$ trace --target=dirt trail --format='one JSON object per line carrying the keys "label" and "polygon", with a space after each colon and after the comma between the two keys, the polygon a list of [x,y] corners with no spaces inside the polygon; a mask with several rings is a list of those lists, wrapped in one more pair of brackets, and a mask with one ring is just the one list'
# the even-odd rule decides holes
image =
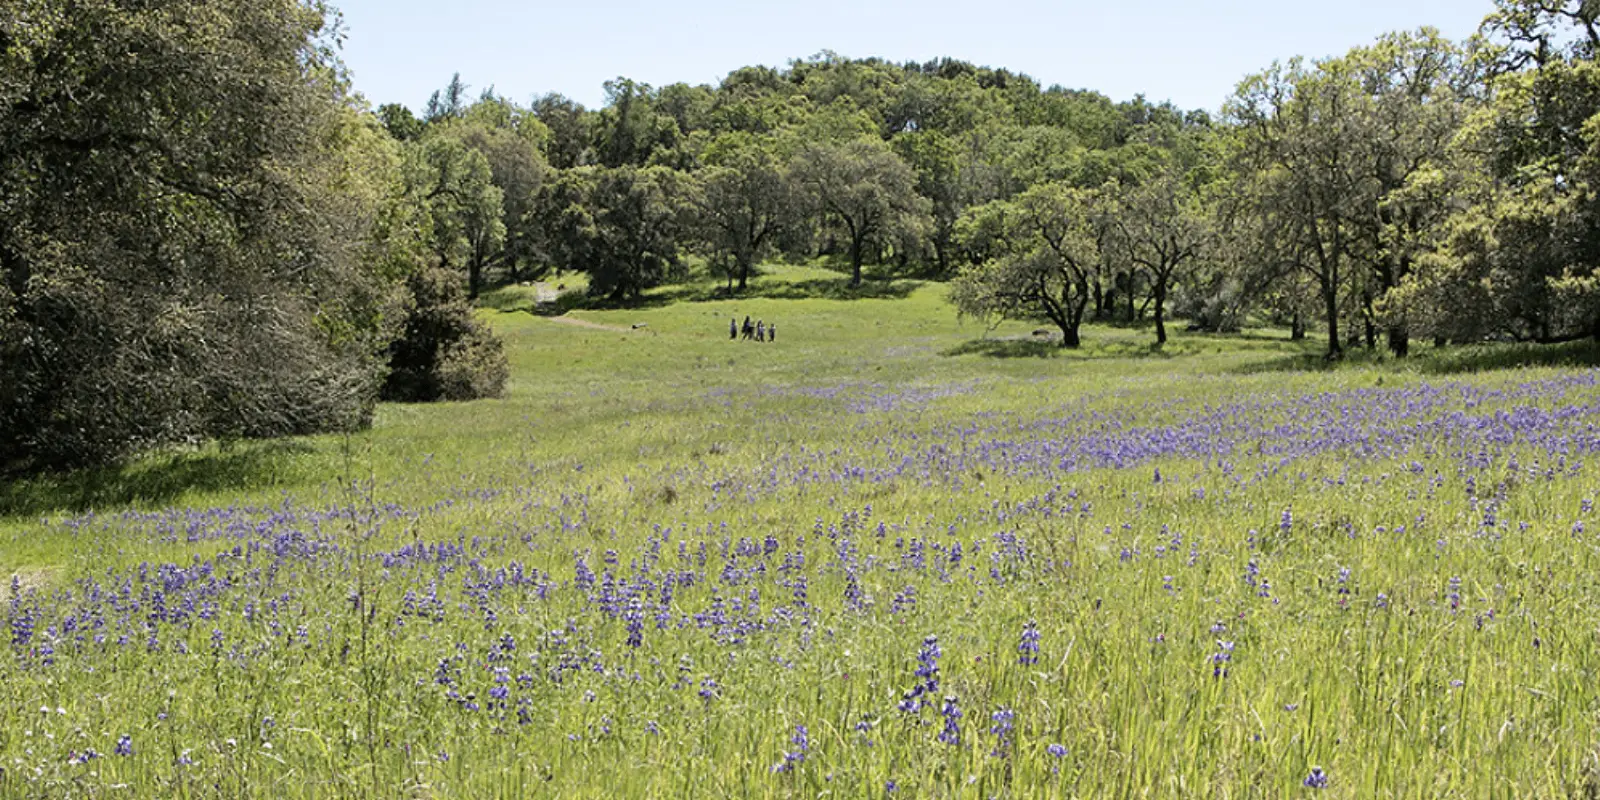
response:
{"label": "dirt trail", "polygon": [[632,332],[631,328],[604,324],[560,315],[541,313],[547,311],[554,311],[561,293],[560,289],[545,282],[535,282],[533,286],[535,293],[535,303],[541,317],[555,323],[595,330],[619,332]]}
{"label": "dirt trail", "polygon": [[633,331],[629,328],[603,324],[585,320],[563,316],[543,317],[552,322],[577,327],[598,330],[629,333]]}

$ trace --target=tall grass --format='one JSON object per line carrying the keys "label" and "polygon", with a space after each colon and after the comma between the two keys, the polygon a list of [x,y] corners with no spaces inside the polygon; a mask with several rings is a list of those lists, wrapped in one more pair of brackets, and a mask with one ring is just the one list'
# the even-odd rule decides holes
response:
{"label": "tall grass", "polygon": [[[38,479],[0,493],[11,512],[0,526],[10,649],[0,658],[0,787],[5,796],[396,797],[580,796],[1231,796],[1458,797],[1579,795],[1596,791],[1600,650],[1594,502],[1600,410],[1592,368],[1439,369],[1451,354],[1306,372],[1293,367],[1308,348],[1267,330],[1236,337],[1185,335],[1154,351],[1145,332],[1092,327],[1078,353],[1033,345],[1030,326],[959,324],[934,283],[848,294],[824,271],[780,267],[742,300],[686,291],[642,309],[567,312],[613,330],[564,324],[519,309],[484,312],[508,342],[514,375],[508,399],[456,405],[386,406],[364,436],[167,453],[121,470]],[[728,341],[727,321],[747,315],[780,325],[777,343]]]}

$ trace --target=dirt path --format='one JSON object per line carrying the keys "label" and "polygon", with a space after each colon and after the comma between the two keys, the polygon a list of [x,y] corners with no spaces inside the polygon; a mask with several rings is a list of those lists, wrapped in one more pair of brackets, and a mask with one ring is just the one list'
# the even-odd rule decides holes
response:
{"label": "dirt path", "polygon": [[[555,323],[595,330],[618,332],[633,332],[631,328],[604,324],[560,315],[548,315],[541,313],[541,317]],[[536,307],[542,311],[547,310],[554,311],[561,293],[560,289],[545,282],[537,282],[533,284]]]}
{"label": "dirt path", "polygon": [[577,327],[597,330],[628,333],[633,331],[629,328],[603,324],[581,319],[563,316],[543,317],[552,322]]}

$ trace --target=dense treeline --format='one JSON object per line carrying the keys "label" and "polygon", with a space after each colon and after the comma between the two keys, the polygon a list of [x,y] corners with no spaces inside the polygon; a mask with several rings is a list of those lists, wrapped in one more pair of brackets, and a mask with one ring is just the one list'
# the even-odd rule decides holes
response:
{"label": "dense treeline", "polygon": [[1390,35],[1327,61],[1287,60],[1243,79],[1218,116],[1135,99],[1125,102],[951,59],[902,64],[824,54],[779,68],[741,67],[715,87],[610,81],[600,110],[551,93],[523,104],[454,79],[417,113],[398,104],[367,108],[338,64],[332,12],[316,0],[178,0],[153,6],[118,0],[16,0],[0,29],[0,468],[39,468],[108,460],[150,444],[218,436],[263,436],[361,426],[377,400],[459,399],[500,393],[507,373],[497,341],[471,317],[469,301],[493,283],[534,279],[553,268],[584,270],[597,297],[625,304],[703,259],[737,293],[766,258],[831,256],[858,286],[868,271],[948,279],[961,314],[1050,320],[1073,347],[1085,321],[1151,322],[1161,343],[1174,315],[1201,329],[1232,330],[1254,319],[1325,333],[1330,357],[1354,345],[1406,354],[1417,337],[1444,343],[1500,338],[1549,341],[1600,335],[1600,239],[1596,233],[1600,92],[1594,2],[1499,0],[1472,41],[1450,42],[1431,29]]}
{"label": "dense treeline", "polygon": [[887,272],[953,279],[952,298],[964,314],[1047,319],[1060,328],[1062,345],[1076,346],[1083,321],[1151,321],[1159,344],[1174,313],[1200,329],[1231,330],[1253,318],[1326,333],[1330,357],[1358,345],[1405,355],[1418,335],[1443,343],[1500,338],[1548,341],[1600,334],[1591,176],[1600,105],[1593,60],[1595,3],[1500,0],[1471,42],[1451,42],[1430,29],[1393,34],[1323,62],[1290,59],[1243,79],[1219,117],[1137,99],[1119,104],[1097,93],[1042,86],[1026,76],[948,59],[907,65],[824,54],[782,68],[746,67],[714,87],[609,81],[605,107],[590,111],[557,94],[540,97],[523,109],[489,91],[472,103],[458,77],[430,101],[421,118],[394,104],[378,111],[392,135],[427,150],[442,140],[485,142],[494,130],[522,135],[546,179],[536,191],[504,177],[507,151],[469,144],[491,160],[483,191],[501,190],[504,237],[468,260],[474,288],[486,267],[513,278],[553,265],[588,271],[594,292],[620,302],[681,272],[683,254],[702,255],[737,291],[764,257],[831,255],[860,284],[864,265],[881,264]]}
{"label": "dense treeline", "polygon": [[[684,255],[700,255],[737,288],[744,288],[759,261],[774,256],[836,255],[858,285],[868,264],[945,278],[980,260],[980,249],[959,234],[964,215],[988,202],[1010,198],[1044,181],[1096,187],[1113,180],[1135,185],[1148,177],[1205,163],[1214,124],[1207,114],[1136,100],[1118,104],[1097,93],[1042,87],[1028,76],[947,59],[917,65],[847,59],[829,53],[779,69],[750,66],[733,72],[717,87],[674,84],[660,89],[621,78],[606,84],[607,105],[592,111],[558,94],[536,98],[525,108],[488,90],[473,98],[458,76],[431,98],[420,116],[397,104],[376,111],[388,131],[414,153],[434,153],[457,141],[463,166],[440,169],[452,175],[477,175],[470,191],[501,198],[500,227],[467,262],[472,274],[521,279],[554,265],[592,274],[591,291],[621,302],[681,271]],[[521,139],[522,148],[479,146],[496,136]],[[473,210],[462,209],[453,224],[471,228]],[[467,166],[475,149],[486,161],[476,174]],[[538,164],[513,171],[507,162]]]}

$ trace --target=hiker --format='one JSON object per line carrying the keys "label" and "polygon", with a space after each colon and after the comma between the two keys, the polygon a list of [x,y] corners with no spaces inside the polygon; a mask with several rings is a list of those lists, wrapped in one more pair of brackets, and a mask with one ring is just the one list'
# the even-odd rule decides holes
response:
{"label": "hiker", "polygon": [[776,323],[771,323],[767,329],[767,342],[775,342]]}
{"label": "hiker", "polygon": [[754,328],[750,319],[747,315],[743,321],[742,330],[742,338],[747,339],[753,338],[754,332]]}
{"label": "hiker", "polygon": [[755,329],[755,340],[758,342],[765,342],[765,330],[764,323],[758,320]]}
{"label": "hiker", "polygon": [[738,336],[738,326],[736,318],[730,318],[730,339],[736,340]]}

